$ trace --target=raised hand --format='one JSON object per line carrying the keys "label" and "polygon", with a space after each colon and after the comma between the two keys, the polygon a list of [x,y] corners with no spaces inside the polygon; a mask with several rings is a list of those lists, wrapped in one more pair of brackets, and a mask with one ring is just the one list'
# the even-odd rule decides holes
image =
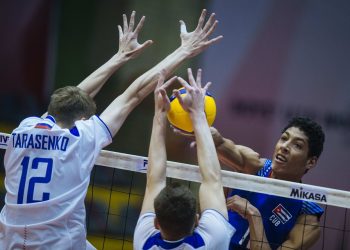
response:
{"label": "raised hand", "polygon": [[178,79],[182,86],[186,89],[186,93],[188,93],[184,96],[181,96],[181,95],[178,89],[173,91],[174,95],[178,98],[179,102],[184,109],[186,111],[190,113],[196,113],[204,112],[204,102],[205,94],[207,90],[211,84],[211,82],[208,82],[202,89],[201,82],[201,78],[202,70],[200,69],[198,70],[196,80],[195,80],[191,69],[189,67],[188,71],[188,75],[189,83],[186,82],[183,78],[179,77],[178,78]]}
{"label": "raised hand", "polygon": [[215,18],[215,13],[211,14],[207,22],[205,22],[205,16],[206,18],[207,11],[204,9],[202,12],[198,22],[198,24],[195,30],[191,32],[187,32],[186,24],[180,19],[180,27],[181,47],[186,50],[190,58],[197,55],[207,48],[207,47],[223,38],[223,36],[218,36],[209,40],[209,36],[212,34],[216,27],[218,22]]}
{"label": "raised hand", "polygon": [[143,26],[145,20],[145,16],[143,16],[138,24],[134,31],[135,17],[136,12],[134,10],[131,15],[129,24],[128,25],[127,17],[124,13],[123,16],[123,28],[119,25],[118,24],[119,36],[119,48],[118,53],[123,54],[126,58],[131,59],[132,59],[138,56],[146,47],[150,46],[153,42],[152,40],[149,40],[141,44],[138,41],[138,35]]}
{"label": "raised hand", "polygon": [[167,95],[166,90],[172,83],[174,83],[177,77],[177,76],[172,77],[171,79],[164,83],[164,79],[165,77],[163,72],[161,72],[159,76],[158,83],[156,88],[154,92],[155,104],[155,113],[159,112],[164,113],[166,114],[168,111],[170,107],[170,101]]}
{"label": "raised hand", "polygon": [[248,219],[246,218],[250,215],[256,216],[260,216],[260,213],[258,209],[252,205],[251,205],[249,201],[237,195],[235,195],[227,199],[227,206],[228,210],[234,211],[241,215],[243,218]]}

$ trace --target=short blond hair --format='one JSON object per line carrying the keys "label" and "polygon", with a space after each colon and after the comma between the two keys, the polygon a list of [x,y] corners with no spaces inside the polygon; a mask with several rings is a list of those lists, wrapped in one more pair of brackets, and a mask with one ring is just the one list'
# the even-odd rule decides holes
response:
{"label": "short blond hair", "polygon": [[51,96],[51,97],[48,109],[48,114],[53,116],[57,122],[63,124],[65,128],[70,128],[74,126],[75,121],[79,120],[83,118],[88,119],[95,114],[96,110],[96,105],[93,99],[85,92],[77,87],[73,86],[67,86],[62,88],[57,89]]}

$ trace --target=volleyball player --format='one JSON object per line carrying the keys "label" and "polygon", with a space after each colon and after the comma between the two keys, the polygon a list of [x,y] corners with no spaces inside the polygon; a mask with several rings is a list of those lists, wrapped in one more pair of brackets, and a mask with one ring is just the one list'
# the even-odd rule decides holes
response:
{"label": "volleyball player", "polygon": [[[254,246],[258,249],[277,249],[282,246],[288,249],[307,249],[315,243],[320,235],[319,218],[323,213],[323,209],[313,202],[290,199],[276,196],[238,190],[232,190],[227,200],[230,222],[237,230],[231,241],[231,249],[240,249],[247,246],[250,238],[250,247]],[[283,130],[281,135],[276,144],[272,159],[261,158],[258,153],[247,147],[237,145],[232,141],[223,137],[215,128],[211,128],[212,133],[220,161],[236,171],[249,174],[295,182],[301,182],[303,176],[311,169],[315,167],[318,159],[322,152],[325,136],[320,125],[308,118],[296,117],[291,120]],[[247,202],[242,202],[242,199],[237,200],[238,196],[245,198]]]}
{"label": "volleyball player", "polygon": [[204,101],[205,93],[210,84],[201,88],[201,71],[199,70],[195,81],[190,68],[188,72],[189,84],[181,78],[178,78],[188,94],[182,99],[178,90],[174,92],[184,109],[189,112],[193,124],[195,137],[197,144],[198,163],[202,179],[199,191],[199,201],[201,215],[199,221],[196,212],[196,199],[194,195],[187,187],[177,184],[166,185],[166,155],[165,138],[167,122],[167,113],[170,103],[165,90],[171,83],[172,79],[163,85],[164,77],[160,77],[158,85],[155,91],[155,112],[149,151],[146,189],[140,216],[136,226],[134,237],[134,250],[177,249],[227,249],[234,229],[229,223],[225,199],[222,188],[221,177],[221,171],[217,155],[204,110]]}
{"label": "volleyball player", "polygon": [[152,41],[139,44],[137,38],[144,21],[143,17],[134,30],[135,11],[132,13],[129,25],[124,14],[123,19],[123,28],[119,26],[119,49],[117,54],[76,87],[69,86],[56,90],[52,96],[48,109],[48,116],[42,118],[32,117],[26,119],[12,132],[9,144],[5,154],[4,162],[6,175],[5,183],[6,191],[5,204],[0,215],[0,249],[79,249],[94,248],[86,240],[84,199],[86,194],[91,170],[101,149],[110,143],[128,115],[149,93],[153,91],[157,83],[157,73],[163,70],[166,77],[170,74],[185,60],[200,53],[206,48],[221,38],[221,36],[208,40],[215,28],[217,23],[213,14],[205,23],[206,10],[203,10],[197,27],[193,32],[187,33],[185,23],[181,21],[181,46],[158,64],[135,80],[132,84],[105,109],[99,117],[95,115],[95,104],[92,99],[106,81],[122,64],[140,54]]}

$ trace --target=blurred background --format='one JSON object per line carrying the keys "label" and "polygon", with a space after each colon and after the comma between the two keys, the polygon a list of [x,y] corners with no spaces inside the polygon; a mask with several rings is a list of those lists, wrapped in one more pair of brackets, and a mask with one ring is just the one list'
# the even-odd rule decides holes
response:
{"label": "blurred background", "polygon": [[[189,32],[195,28],[201,9],[205,8],[216,13],[219,24],[213,36],[223,35],[224,39],[188,62],[176,71],[177,75],[186,77],[186,67],[203,68],[204,81],[213,81],[211,92],[215,97],[218,111],[214,125],[225,136],[240,144],[253,148],[264,157],[271,157],[276,141],[287,121],[294,115],[304,115],[312,117],[322,125],[326,134],[325,148],[316,168],[306,175],[303,182],[311,184],[350,191],[350,172],[348,168],[348,156],[350,152],[350,14],[350,1],[289,0],[285,1],[271,0],[258,1],[230,0],[201,1],[171,0],[166,1],[156,0],[141,1],[131,0],[98,1],[94,0],[52,0],[10,1],[0,0],[0,85],[0,131],[10,133],[25,117],[42,115],[46,110],[50,95],[54,89],[68,85],[76,85],[111,57],[118,49],[118,24],[122,24],[122,13],[129,15],[135,9],[138,21],[143,14],[147,19],[139,38],[140,43],[151,38],[155,43],[139,57],[123,66],[109,81],[96,98],[99,113],[137,77],[153,66],[180,45],[179,30],[179,19],[185,20]],[[98,167],[94,170],[87,200],[89,238],[100,249],[129,249],[145,184],[144,175]],[[142,156],[147,156],[153,112],[153,96],[150,96],[132,112],[112,143],[107,149]],[[172,134],[169,128],[167,143],[169,160],[196,164],[195,152],[189,148],[189,140]],[[327,243],[336,249],[340,240],[337,236]],[[1,166],[0,184],[3,198],[3,166]],[[121,234],[129,243],[117,239]],[[98,238],[103,235],[103,242]]]}

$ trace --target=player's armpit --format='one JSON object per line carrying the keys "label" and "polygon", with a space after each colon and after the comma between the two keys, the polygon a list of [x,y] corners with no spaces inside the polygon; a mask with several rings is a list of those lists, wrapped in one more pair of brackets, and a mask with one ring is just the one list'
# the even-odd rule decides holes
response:
{"label": "player's armpit", "polygon": [[298,217],[295,225],[289,234],[287,239],[282,245],[280,249],[308,249],[319,239],[321,231],[320,229],[318,217],[314,215],[307,215],[303,214]]}

